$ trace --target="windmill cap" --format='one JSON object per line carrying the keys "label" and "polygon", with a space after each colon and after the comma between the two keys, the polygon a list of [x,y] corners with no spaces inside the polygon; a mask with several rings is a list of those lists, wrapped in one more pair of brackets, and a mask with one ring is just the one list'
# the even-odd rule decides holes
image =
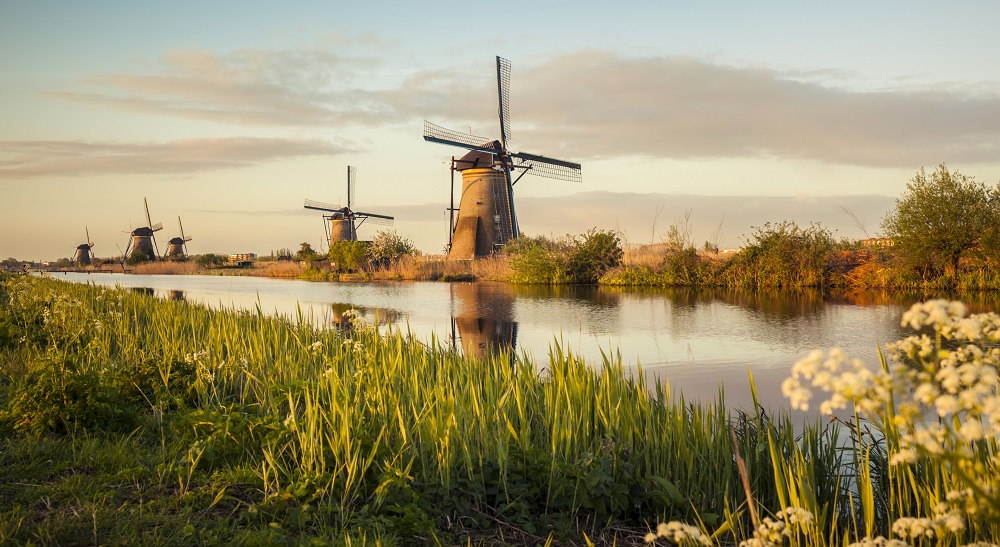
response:
{"label": "windmill cap", "polygon": [[133,230],[132,233],[133,236],[152,236],[154,231],[147,227],[141,227]]}
{"label": "windmill cap", "polygon": [[477,150],[474,150],[469,152],[456,161],[455,169],[459,171],[476,168],[491,168],[494,164],[494,156],[490,153]]}

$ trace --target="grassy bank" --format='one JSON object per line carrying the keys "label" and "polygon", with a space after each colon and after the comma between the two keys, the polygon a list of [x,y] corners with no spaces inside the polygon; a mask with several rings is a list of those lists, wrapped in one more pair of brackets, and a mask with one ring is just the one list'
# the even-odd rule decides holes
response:
{"label": "grassy bank", "polygon": [[[792,506],[814,514],[817,537],[836,543],[889,532],[899,517],[933,517],[937,497],[966,483],[948,466],[914,462],[901,468],[888,465],[901,436],[878,421],[841,427],[824,421],[795,428],[786,415],[734,413],[720,403],[693,403],[671,397],[667,384],[650,385],[626,375],[617,357],[592,365],[557,350],[545,364],[505,358],[467,359],[432,341],[419,344],[398,331],[383,336],[359,321],[349,333],[241,311],[212,311],[185,302],[163,301],[131,292],[22,276],[1,278],[0,289],[0,543],[65,544],[69,543],[218,544],[242,543],[387,544],[636,543],[658,522],[686,521],[727,544],[753,539],[758,520]],[[941,545],[955,545],[961,539],[1000,539],[1000,532],[985,511]],[[971,461],[996,477],[995,436],[972,448]]]}

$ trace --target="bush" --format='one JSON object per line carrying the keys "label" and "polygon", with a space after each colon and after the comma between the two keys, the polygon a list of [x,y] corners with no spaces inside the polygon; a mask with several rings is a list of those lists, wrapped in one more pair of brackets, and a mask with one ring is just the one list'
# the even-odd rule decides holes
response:
{"label": "bush", "polygon": [[800,228],[796,223],[786,221],[775,225],[768,223],[757,229],[742,252],[733,258],[726,267],[722,281],[724,285],[746,288],[794,288],[823,286],[826,276],[825,259],[835,245],[832,232],[814,223],[808,228]]}
{"label": "bush", "polygon": [[566,241],[557,241],[541,236],[534,238],[523,236],[510,242],[504,249],[509,258],[510,267],[514,271],[509,280],[514,283],[533,284],[557,284],[571,282],[566,272],[566,256],[569,246]]}
{"label": "bush", "polygon": [[621,264],[623,253],[618,233],[611,231],[600,231],[595,228],[590,230],[580,239],[574,238],[574,245],[568,255],[566,264],[568,277],[575,283],[596,283],[601,276],[605,273]]}
{"label": "bush", "polygon": [[412,255],[416,254],[416,250],[411,241],[400,236],[394,231],[380,231],[373,238],[368,247],[368,254],[372,262],[376,263],[380,265],[385,265],[396,260],[405,255]]}
{"label": "bush", "polygon": [[368,262],[369,251],[369,247],[368,243],[361,241],[337,241],[332,244],[328,256],[336,271],[341,272],[352,272],[357,271]]}

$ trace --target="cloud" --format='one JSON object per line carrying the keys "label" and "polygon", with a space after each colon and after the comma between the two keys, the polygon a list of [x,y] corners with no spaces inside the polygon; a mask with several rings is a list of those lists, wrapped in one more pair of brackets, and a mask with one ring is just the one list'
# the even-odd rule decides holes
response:
{"label": "cloud", "polygon": [[239,137],[188,139],[157,143],[115,143],[72,141],[0,141],[0,176],[26,178],[51,175],[74,176],[101,174],[187,174],[214,170],[247,167],[269,161],[307,156],[329,156],[351,151],[346,144],[314,140]]}
{"label": "cloud", "polygon": [[[683,160],[746,157],[771,157],[815,160],[829,163],[887,167],[908,167],[939,162],[993,162],[1000,152],[1000,96],[987,89],[959,89],[951,88],[857,91],[804,81],[772,69],[723,66],[688,57],[625,58],[608,52],[588,52],[562,56],[512,74],[512,123],[515,140],[533,148],[528,151],[570,159],[608,158],[629,155]],[[426,109],[445,117],[448,108],[438,109],[439,99],[425,101]]]}
{"label": "cloud", "polygon": [[[533,67],[514,64],[511,85],[511,113],[514,141],[526,151],[575,161],[632,156],[681,160],[768,157],[876,167],[911,167],[928,164],[993,162],[1000,154],[1000,98],[995,83],[960,84],[949,82],[900,89],[856,90],[831,84],[840,74],[835,70],[809,67],[783,71],[771,68],[727,66],[695,58],[678,56],[628,57],[609,52],[593,51],[559,55]],[[401,81],[385,82],[378,59],[346,56],[329,50],[275,51],[244,49],[223,56],[206,51],[171,51],[146,72],[106,74],[87,79],[88,90],[52,92],[55,97],[148,114],[161,114],[247,126],[313,127],[318,126],[419,126],[421,117],[486,137],[498,135],[495,83],[490,63],[413,72]]]}
{"label": "cloud", "polygon": [[332,124],[352,122],[372,124],[383,120],[385,105],[372,102],[370,92],[352,89],[350,84],[358,75],[358,67],[370,67],[377,62],[371,58],[342,56],[326,50],[276,51],[241,49],[224,56],[201,50],[171,50],[147,71],[96,75],[79,83],[96,91],[60,91],[47,93],[52,97],[73,101],[91,103],[136,113],[167,115],[246,126],[327,126]]}

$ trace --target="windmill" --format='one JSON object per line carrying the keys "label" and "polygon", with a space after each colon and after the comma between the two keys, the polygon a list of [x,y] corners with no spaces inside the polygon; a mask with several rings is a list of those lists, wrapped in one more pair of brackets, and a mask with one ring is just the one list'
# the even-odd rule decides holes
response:
{"label": "windmill", "polygon": [[77,246],[73,259],[73,261],[79,265],[85,266],[90,265],[93,258],[92,248],[95,244],[90,240],[89,233],[89,228],[85,227],[86,233],[86,243]]}
{"label": "windmill", "polygon": [[[522,152],[511,152],[508,147],[511,138],[509,104],[509,83],[511,68],[510,62],[498,56],[496,60],[500,129],[500,140],[494,140],[450,130],[429,122],[424,121],[424,140],[465,148],[470,151],[461,158],[452,160],[452,171],[462,171],[462,190],[457,222],[452,215],[449,259],[469,259],[490,254],[520,234],[513,201],[513,187],[523,175],[530,173],[538,176],[576,182],[582,181],[581,164],[574,163]],[[450,209],[453,216],[456,210],[452,201]]]}
{"label": "windmill", "polygon": [[178,220],[181,236],[172,238],[168,242],[168,249],[166,255],[167,258],[178,258],[187,256],[186,242],[191,241],[193,238],[184,234],[183,226],[180,218],[178,215]]}
{"label": "windmill", "polygon": [[391,225],[395,217],[385,215],[356,211],[351,208],[356,186],[356,167],[347,166],[347,207],[305,199],[304,208],[322,211],[331,213],[323,216],[327,242],[331,246],[338,241],[357,241],[357,228],[367,220],[374,224]]}
{"label": "windmill", "polygon": [[154,233],[163,229],[162,223],[152,224],[148,206],[148,201],[144,197],[145,211],[148,225],[134,229],[130,232],[131,238],[122,259],[123,261],[138,253],[142,253],[148,260],[155,260],[159,256],[155,241]]}

